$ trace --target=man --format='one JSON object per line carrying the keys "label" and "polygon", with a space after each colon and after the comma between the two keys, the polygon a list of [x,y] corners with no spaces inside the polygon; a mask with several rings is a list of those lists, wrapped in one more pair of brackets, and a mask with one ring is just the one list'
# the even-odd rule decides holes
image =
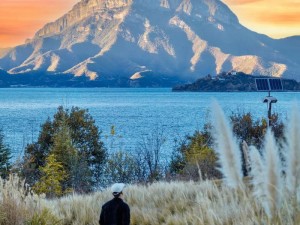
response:
{"label": "man", "polygon": [[128,205],[122,200],[123,194],[123,190],[125,186],[125,184],[121,183],[115,183],[111,188],[112,193],[114,197],[114,198],[103,205],[102,208],[100,216],[99,224],[102,225],[130,225],[130,209]]}

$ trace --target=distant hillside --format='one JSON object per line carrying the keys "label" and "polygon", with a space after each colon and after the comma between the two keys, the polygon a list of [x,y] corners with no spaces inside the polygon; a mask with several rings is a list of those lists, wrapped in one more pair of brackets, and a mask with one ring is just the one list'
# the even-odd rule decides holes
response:
{"label": "distant hillside", "polygon": [[0,69],[0,88],[13,87],[171,87],[179,84],[185,81],[176,78],[167,76],[154,74],[151,72],[146,72],[142,74],[138,74],[134,75],[139,78],[138,79],[119,76],[110,77],[109,79],[100,76],[97,80],[91,80],[85,76],[74,77],[73,74],[66,74],[36,71],[23,73],[24,74],[8,74],[7,72]]}
{"label": "distant hillside", "polygon": [[[172,91],[179,92],[189,91],[192,92],[222,92],[249,91],[249,92],[253,91],[257,91],[255,83],[255,78],[258,78],[258,76],[254,76],[241,73],[237,73],[236,75],[226,74],[220,75],[216,77],[212,77],[209,75],[203,78],[198,79],[194,83],[177,86],[173,87]],[[290,79],[282,79],[283,87],[284,91],[300,91],[300,83],[294,80]],[[263,78],[260,75],[259,78]]]}
{"label": "distant hillside", "polygon": [[8,83],[10,79],[10,75],[5,71],[0,69],[0,87],[5,87],[9,86]]}

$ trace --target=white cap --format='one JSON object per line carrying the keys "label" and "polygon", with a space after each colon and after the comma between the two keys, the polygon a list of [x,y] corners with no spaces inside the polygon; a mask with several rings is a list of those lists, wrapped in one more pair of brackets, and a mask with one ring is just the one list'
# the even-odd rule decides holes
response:
{"label": "white cap", "polygon": [[111,189],[112,193],[118,193],[122,192],[125,186],[125,184],[123,183],[116,183],[112,185]]}

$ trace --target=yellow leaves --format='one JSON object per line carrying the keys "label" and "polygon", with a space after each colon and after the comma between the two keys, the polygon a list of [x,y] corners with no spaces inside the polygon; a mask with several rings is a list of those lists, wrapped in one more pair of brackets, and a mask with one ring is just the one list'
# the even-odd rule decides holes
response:
{"label": "yellow leaves", "polygon": [[115,135],[115,126],[113,126],[115,125],[111,126],[111,133],[110,131],[112,137],[113,136]]}
{"label": "yellow leaves", "polygon": [[190,147],[185,153],[185,157],[187,161],[194,164],[194,163],[206,161],[207,162],[209,162],[213,164],[215,163],[217,159],[216,155],[212,149],[207,146],[206,142],[206,138],[201,134],[196,134],[196,135],[192,141]]}
{"label": "yellow leaves", "polygon": [[49,197],[60,196],[64,193],[62,189],[61,183],[67,178],[67,175],[62,164],[63,163],[58,162],[56,159],[54,154],[50,154],[46,159],[46,165],[40,169],[42,173],[42,176],[39,182],[36,183],[33,188],[34,191],[39,194],[44,193]]}

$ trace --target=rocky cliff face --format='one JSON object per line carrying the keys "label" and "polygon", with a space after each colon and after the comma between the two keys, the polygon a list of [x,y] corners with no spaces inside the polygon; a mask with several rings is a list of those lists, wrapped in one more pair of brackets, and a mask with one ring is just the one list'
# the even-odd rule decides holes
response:
{"label": "rocky cliff face", "polygon": [[43,37],[58,34],[65,30],[69,28],[80,21],[90,17],[95,14],[100,13],[104,11],[108,11],[124,7],[128,7],[131,3],[131,0],[83,0],[75,5],[72,10],[54,22],[47,24],[41,29],[36,33],[35,38]]}
{"label": "rocky cliff face", "polygon": [[11,73],[22,73],[30,71],[47,71],[61,73],[70,73],[76,76],[87,76],[92,80],[101,78],[108,79],[118,76],[139,79],[150,72],[158,76],[163,75],[174,77],[179,77],[184,80],[194,80],[202,75],[218,73],[222,71],[235,70],[250,74],[267,75],[300,79],[296,72],[300,69],[299,57],[300,53],[288,50],[292,44],[300,46],[300,38],[296,37],[291,39],[275,40],[251,31],[240,25],[238,19],[225,4],[218,0],[83,0],[74,6],[72,10],[57,20],[46,25],[36,33],[33,39],[29,41],[24,45],[16,47],[0,55],[0,67]]}

